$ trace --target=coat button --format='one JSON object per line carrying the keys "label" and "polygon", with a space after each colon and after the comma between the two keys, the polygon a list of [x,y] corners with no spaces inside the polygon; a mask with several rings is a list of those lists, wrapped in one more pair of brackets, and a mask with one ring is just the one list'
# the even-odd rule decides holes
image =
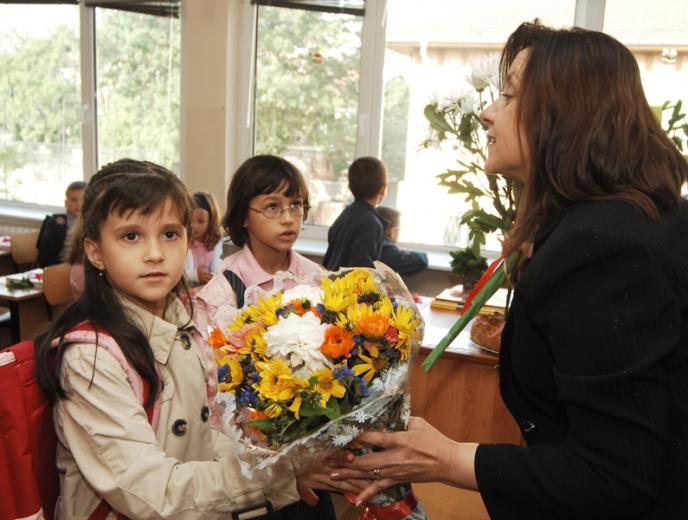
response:
{"label": "coat button", "polygon": [[529,433],[533,432],[536,428],[536,424],[529,420],[525,420],[520,423],[521,430],[525,433]]}
{"label": "coat button", "polygon": [[174,421],[171,429],[172,433],[177,436],[182,436],[186,434],[188,429],[188,422],[183,419],[178,419]]}
{"label": "coat button", "polygon": [[190,336],[186,333],[182,333],[180,336],[182,346],[185,350],[189,350],[191,347],[191,340]]}
{"label": "coat button", "polygon": [[206,405],[204,405],[201,410],[201,419],[203,422],[207,422],[209,417],[210,413],[209,407]]}

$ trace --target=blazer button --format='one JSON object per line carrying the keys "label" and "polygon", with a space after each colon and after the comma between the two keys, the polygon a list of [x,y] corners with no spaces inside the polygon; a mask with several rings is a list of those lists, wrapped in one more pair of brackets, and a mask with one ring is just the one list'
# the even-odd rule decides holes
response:
{"label": "blazer button", "polygon": [[520,423],[521,430],[522,428],[523,433],[530,433],[536,430],[536,424],[529,420],[525,420]]}
{"label": "blazer button", "polygon": [[173,424],[171,429],[172,433],[176,436],[183,436],[187,433],[188,427],[188,422],[183,419],[177,419]]}
{"label": "blazer button", "polygon": [[191,347],[191,340],[190,336],[186,333],[182,333],[180,336],[180,341],[181,339],[182,346],[185,350],[189,350]]}
{"label": "blazer button", "polygon": [[203,422],[207,422],[210,414],[209,407],[206,405],[204,405],[201,410],[201,419]]}

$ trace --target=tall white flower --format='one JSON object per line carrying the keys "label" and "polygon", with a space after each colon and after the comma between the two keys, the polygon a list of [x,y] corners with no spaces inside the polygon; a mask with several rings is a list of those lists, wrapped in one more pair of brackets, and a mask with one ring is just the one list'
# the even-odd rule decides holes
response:
{"label": "tall white flower", "polygon": [[468,92],[459,100],[462,113],[469,114],[475,112],[478,105],[478,99],[474,92]]}
{"label": "tall white flower", "polygon": [[333,366],[332,362],[320,352],[320,348],[323,342],[327,324],[321,324],[319,319],[312,313],[308,312],[301,317],[293,313],[286,317],[280,317],[276,324],[268,328],[264,335],[267,346],[266,352],[271,357],[280,357],[286,360],[299,377],[306,377],[315,370]]}
{"label": "tall white flower", "polygon": [[490,86],[498,90],[499,80],[499,61],[500,57],[498,53],[490,53],[481,56],[476,59],[471,61],[469,65],[471,72],[467,77],[467,81],[479,92]]}

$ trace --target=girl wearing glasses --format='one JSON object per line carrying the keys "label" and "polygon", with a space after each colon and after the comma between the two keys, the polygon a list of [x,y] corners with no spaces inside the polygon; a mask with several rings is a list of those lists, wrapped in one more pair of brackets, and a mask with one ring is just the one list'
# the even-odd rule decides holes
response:
{"label": "girl wearing glasses", "polygon": [[[196,321],[203,334],[207,334],[208,326],[224,326],[230,322],[238,307],[243,305],[243,295],[247,286],[256,285],[266,290],[271,289],[275,275],[279,271],[287,271],[297,276],[320,271],[320,266],[291,249],[298,236],[309,208],[308,188],[302,174],[294,165],[282,158],[270,155],[259,155],[246,160],[234,174],[227,195],[227,209],[222,221],[222,225],[234,244],[241,248],[238,252],[225,258],[220,266],[219,273],[196,296]],[[301,501],[278,512],[279,519],[303,519],[324,520],[336,518],[330,494],[318,492],[319,499],[317,505],[312,507]]]}

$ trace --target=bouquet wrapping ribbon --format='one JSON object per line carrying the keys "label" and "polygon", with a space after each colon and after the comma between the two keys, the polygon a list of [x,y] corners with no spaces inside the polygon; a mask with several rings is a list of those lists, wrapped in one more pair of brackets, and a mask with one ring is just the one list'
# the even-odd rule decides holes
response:
{"label": "bouquet wrapping ribbon", "polygon": [[[365,503],[362,504],[364,511],[358,516],[357,520],[398,520],[407,518],[413,513],[418,503],[412,488],[409,493],[402,499],[392,504],[384,506]],[[356,495],[349,493],[344,494],[346,499],[355,504],[356,500]]]}

